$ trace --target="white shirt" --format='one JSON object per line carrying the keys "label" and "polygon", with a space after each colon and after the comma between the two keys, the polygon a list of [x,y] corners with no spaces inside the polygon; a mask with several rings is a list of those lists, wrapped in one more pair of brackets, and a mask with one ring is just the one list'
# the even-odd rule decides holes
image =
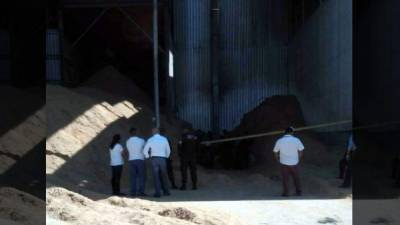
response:
{"label": "white shirt", "polygon": [[291,135],[285,135],[277,141],[273,150],[273,152],[280,152],[280,163],[286,165],[297,165],[299,162],[299,155],[298,151],[302,151],[304,150],[304,146],[301,141],[297,138]]}
{"label": "white shirt", "polygon": [[145,156],[145,158],[149,158],[150,152],[149,150],[151,150],[151,156],[154,157],[163,157],[168,158],[170,155],[170,147],[167,139],[164,137],[158,134],[156,134],[149,138],[144,148],[143,152]]}
{"label": "white shirt", "polygon": [[353,139],[353,135],[352,135],[349,137],[347,150],[350,151],[355,151],[357,148],[355,144]]}
{"label": "white shirt", "polygon": [[124,164],[122,155],[123,149],[122,145],[120,144],[116,144],[113,149],[110,149],[110,165],[113,166],[119,166]]}
{"label": "white shirt", "polygon": [[140,138],[135,136],[136,137],[132,137],[127,140],[126,144],[129,154],[129,160],[144,160],[145,157],[143,153],[143,148],[145,143],[144,139]]}

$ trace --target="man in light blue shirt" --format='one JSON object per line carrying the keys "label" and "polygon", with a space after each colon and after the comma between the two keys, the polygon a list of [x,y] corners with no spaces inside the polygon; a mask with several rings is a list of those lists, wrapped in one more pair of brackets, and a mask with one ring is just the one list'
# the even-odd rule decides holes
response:
{"label": "man in light blue shirt", "polygon": [[[130,177],[130,181],[131,185],[130,192],[131,196],[146,196],[145,191],[145,163],[144,161],[145,157],[143,153],[143,148],[145,143],[144,139],[137,136],[137,128],[131,128],[130,133],[131,137],[127,140],[126,144],[129,154]],[[138,191],[136,182],[138,180],[139,184]]]}
{"label": "man in light blue shirt", "polygon": [[167,139],[163,136],[159,134],[159,128],[152,128],[153,137],[149,138],[145,145],[143,152],[146,158],[151,158],[152,170],[153,180],[154,178],[155,192],[154,197],[161,198],[161,190],[162,188],[165,196],[171,195],[170,194],[168,186],[167,181],[167,170],[166,161],[169,156],[171,151],[169,143]]}

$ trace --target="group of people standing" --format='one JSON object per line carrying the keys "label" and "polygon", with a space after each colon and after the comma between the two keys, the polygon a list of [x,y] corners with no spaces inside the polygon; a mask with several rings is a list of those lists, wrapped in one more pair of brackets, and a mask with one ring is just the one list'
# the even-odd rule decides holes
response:
{"label": "group of people standing", "polygon": [[[113,195],[126,195],[121,192],[120,183],[124,162],[127,158],[129,163],[130,185],[130,195],[134,197],[137,196],[148,196],[145,192],[146,174],[146,167],[145,160],[150,159],[155,192],[153,196],[159,198],[163,192],[164,196],[170,196],[170,188],[166,177],[168,177],[173,188],[177,188],[174,179],[171,155],[171,146],[169,140],[161,134],[159,128],[153,128],[151,137],[146,141],[139,136],[136,128],[131,128],[129,132],[130,136],[126,142],[126,149],[121,143],[121,136],[118,134],[114,135],[109,149],[110,155],[110,163],[112,171],[112,177],[111,182]],[[192,181],[192,190],[197,189],[196,156],[199,144],[198,138],[188,129],[185,129],[182,138],[179,142],[178,149],[178,153],[181,161],[182,183],[181,190],[185,190],[187,181],[187,170],[190,169]]]}

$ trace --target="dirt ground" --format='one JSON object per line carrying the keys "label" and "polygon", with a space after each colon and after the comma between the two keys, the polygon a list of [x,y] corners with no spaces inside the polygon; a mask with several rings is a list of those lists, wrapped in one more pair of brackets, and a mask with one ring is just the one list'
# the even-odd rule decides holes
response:
{"label": "dirt ground", "polygon": [[[199,167],[198,171],[199,179],[198,190],[194,191],[190,190],[186,191],[172,190],[170,196],[159,199],[149,198],[140,199],[110,197],[110,175],[108,145],[114,133],[120,133],[125,141],[128,137],[128,129],[133,126],[139,128],[142,136],[146,138],[150,135],[153,113],[148,102],[141,102],[144,98],[139,90],[132,91],[130,97],[122,96],[129,89],[121,89],[122,93],[110,91],[107,87],[84,86],[74,89],[70,89],[54,85],[48,85],[46,110],[48,135],[46,143],[47,209],[47,219],[54,224],[108,224],[112,223],[127,224],[283,224],[348,224],[351,219],[351,190],[338,189],[341,180],[334,179],[337,175],[337,163],[346,143],[327,145],[321,142],[314,134],[300,134],[306,147],[304,162],[300,165],[304,196],[284,199],[280,197],[281,183],[277,163],[269,157],[273,148],[269,146],[277,137],[265,139],[257,143],[260,155],[265,160],[246,170],[207,169]],[[176,182],[180,184],[181,179],[176,151],[176,146],[184,122],[162,116],[161,124],[167,131],[166,135],[171,141],[173,148],[172,156]],[[122,179],[122,191],[129,194],[128,168],[125,166]],[[151,172],[147,164],[147,173],[146,192],[151,195],[153,191]],[[96,84],[96,80],[90,79],[90,84]],[[106,73],[114,70],[106,68]],[[141,97],[134,99],[135,93]]]}

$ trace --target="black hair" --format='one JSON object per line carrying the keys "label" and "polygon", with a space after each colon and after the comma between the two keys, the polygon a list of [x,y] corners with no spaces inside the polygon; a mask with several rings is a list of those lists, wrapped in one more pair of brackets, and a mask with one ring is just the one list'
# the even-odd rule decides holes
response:
{"label": "black hair", "polygon": [[292,127],[288,127],[287,129],[286,127],[285,134],[290,134],[294,133],[294,128]]}
{"label": "black hair", "polygon": [[129,134],[134,134],[138,131],[137,130],[135,127],[131,127],[133,128],[130,128],[129,132],[131,133]]}
{"label": "black hair", "polygon": [[113,137],[112,141],[110,145],[110,146],[111,151],[118,142],[119,144],[119,142],[121,138],[122,137],[118,134],[115,134]]}

